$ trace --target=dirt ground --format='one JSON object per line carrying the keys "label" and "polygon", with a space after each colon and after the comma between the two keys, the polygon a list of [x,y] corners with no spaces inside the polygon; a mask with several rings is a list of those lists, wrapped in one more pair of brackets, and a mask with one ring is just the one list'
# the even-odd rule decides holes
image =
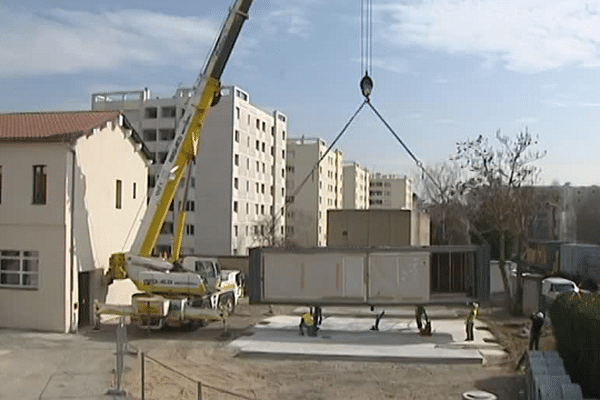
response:
{"label": "dirt ground", "polygon": [[[129,337],[131,346],[145,353],[145,399],[198,399],[198,380],[202,385],[202,399],[294,399],[460,399],[463,392],[478,389],[496,394],[500,400],[517,400],[525,382],[522,374],[515,372],[515,366],[529,340],[516,336],[528,322],[526,318],[512,318],[498,308],[485,307],[481,308],[480,319],[486,322],[497,339],[509,354],[508,361],[498,365],[448,364],[424,364],[389,362],[333,361],[267,359],[238,357],[234,351],[225,347],[233,338],[250,334],[249,328],[269,315],[268,306],[253,306],[241,304],[229,321],[228,337],[224,337],[221,323],[214,323],[193,332],[145,331],[132,329]],[[141,398],[140,355],[127,359],[128,368],[124,379],[126,391],[134,398]],[[546,333],[541,340],[541,349],[553,349],[552,334]],[[290,313],[291,307],[273,306],[274,314]]]}

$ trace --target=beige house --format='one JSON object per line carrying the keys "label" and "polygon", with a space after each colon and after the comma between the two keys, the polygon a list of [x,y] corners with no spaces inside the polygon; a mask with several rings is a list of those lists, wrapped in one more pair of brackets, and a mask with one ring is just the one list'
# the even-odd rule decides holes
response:
{"label": "beige house", "polygon": [[93,298],[104,300],[108,283],[103,278],[111,253],[128,249],[145,209],[149,153],[125,117],[119,112],[86,112],[25,113],[0,115],[0,327],[63,332],[74,332],[80,324],[89,323]]}

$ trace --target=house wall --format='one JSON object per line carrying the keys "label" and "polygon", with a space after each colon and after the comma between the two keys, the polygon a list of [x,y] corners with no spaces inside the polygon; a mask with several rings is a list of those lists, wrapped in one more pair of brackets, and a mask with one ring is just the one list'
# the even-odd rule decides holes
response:
{"label": "house wall", "polygon": [[[0,163],[2,167],[2,202],[0,206],[0,251],[12,250],[29,251],[37,251],[39,263],[37,288],[11,288],[0,285],[0,326],[7,328],[32,329],[65,332],[69,330],[71,305],[69,299],[71,284],[71,277],[67,255],[67,234],[65,220],[65,190],[67,183],[67,169],[68,151],[64,144],[3,143],[0,147]],[[33,165],[46,165],[47,181],[46,205],[32,205],[33,181]]]}
{"label": "house wall", "polygon": [[[109,126],[88,137],[83,137],[78,140],[75,147],[76,160],[74,180],[75,184],[74,223],[74,239],[76,251],[75,264],[79,272],[92,271],[88,305],[90,313],[94,298],[109,303],[121,304],[136,291],[132,283],[116,282],[107,287],[101,276],[108,268],[109,256],[114,253],[129,250],[137,232],[146,208],[147,178],[147,165],[121,126]],[[116,208],[117,192],[117,180],[121,180],[121,208]],[[71,199],[70,190],[66,195]]]}

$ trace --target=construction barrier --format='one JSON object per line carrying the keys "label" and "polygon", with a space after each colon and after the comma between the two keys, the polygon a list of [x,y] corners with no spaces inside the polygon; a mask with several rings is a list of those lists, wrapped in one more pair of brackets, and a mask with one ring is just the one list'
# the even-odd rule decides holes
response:
{"label": "construction barrier", "polygon": [[578,384],[572,382],[564,367],[563,362],[557,351],[528,351],[525,356],[526,379],[527,391],[527,400],[560,400],[564,399],[575,400],[583,400],[581,388]]}

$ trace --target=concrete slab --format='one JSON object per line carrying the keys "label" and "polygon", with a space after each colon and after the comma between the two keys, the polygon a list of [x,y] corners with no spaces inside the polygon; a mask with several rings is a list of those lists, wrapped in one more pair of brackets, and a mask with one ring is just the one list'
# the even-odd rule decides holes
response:
{"label": "concrete slab", "polygon": [[[253,329],[254,334],[236,339],[229,346],[237,349],[239,356],[248,356],[323,359],[347,359],[369,361],[424,362],[431,363],[483,363],[485,359],[482,350],[502,351],[497,344],[487,342],[494,337],[479,320],[476,324],[475,340],[471,342],[463,341],[466,335],[464,321],[460,319],[437,319],[432,321],[432,336],[420,336],[416,327],[414,318],[384,318],[379,325],[379,331],[371,331],[374,320],[370,318],[335,316],[324,317],[318,337],[300,336],[298,326],[300,318],[296,315],[279,315],[265,319]],[[499,353],[490,353],[497,357]]]}
{"label": "concrete slab", "polygon": [[0,399],[54,399],[108,400],[115,398],[122,400],[127,397],[105,395],[109,388],[114,385],[115,350],[116,346],[114,342],[97,341],[81,335],[17,331],[0,329],[0,381],[5,383],[0,389]]}

